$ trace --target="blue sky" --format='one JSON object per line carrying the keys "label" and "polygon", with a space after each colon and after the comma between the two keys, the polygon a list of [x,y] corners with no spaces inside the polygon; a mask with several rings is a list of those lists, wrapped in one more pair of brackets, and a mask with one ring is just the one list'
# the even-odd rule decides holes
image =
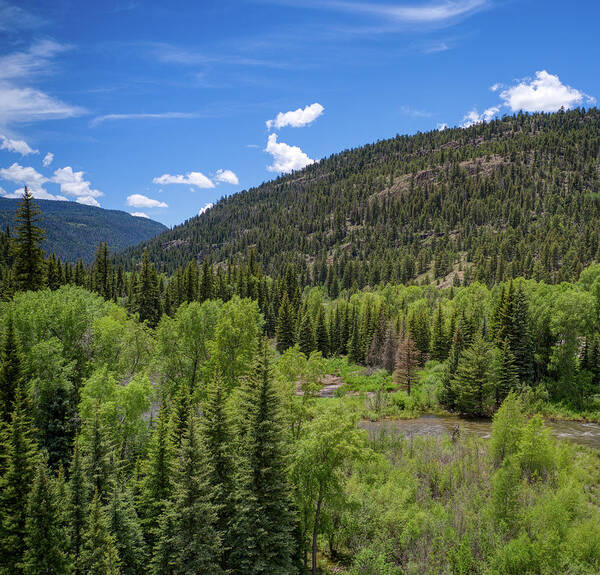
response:
{"label": "blue sky", "polygon": [[172,226],[183,221],[218,199],[345,149],[400,134],[473,123],[522,109],[532,111],[594,105],[600,94],[597,31],[600,3],[594,1],[564,2],[537,0],[433,0],[425,2],[338,0],[218,0],[184,1],[107,0],[99,2],[0,0],[0,195],[16,195],[26,183],[37,196],[87,203],[146,215]]}

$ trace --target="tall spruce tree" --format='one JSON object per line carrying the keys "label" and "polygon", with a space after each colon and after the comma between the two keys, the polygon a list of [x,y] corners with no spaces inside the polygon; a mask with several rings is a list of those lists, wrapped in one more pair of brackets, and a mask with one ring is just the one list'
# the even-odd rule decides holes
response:
{"label": "tall spruce tree", "polygon": [[28,575],[67,575],[71,573],[72,564],[68,551],[66,532],[61,520],[61,514],[55,486],[50,478],[47,465],[42,461],[38,466],[29,497],[27,509],[25,544],[26,549],[23,560],[23,572]]}
{"label": "tall spruce tree", "polygon": [[26,186],[23,195],[16,212],[15,217],[14,260],[15,278],[16,287],[20,290],[38,290],[44,286],[45,276],[45,267],[43,253],[40,245],[44,238],[44,232],[38,224],[41,212]]}
{"label": "tall spruce tree", "polygon": [[420,352],[412,338],[409,335],[399,341],[396,355],[394,377],[394,383],[398,386],[405,388],[409,396],[416,377],[416,372],[418,368],[420,359]]}
{"label": "tall spruce tree", "polygon": [[320,307],[317,316],[315,330],[315,339],[316,349],[322,353],[323,357],[327,357],[329,355],[330,347],[329,335],[324,311],[323,307]]}
{"label": "tall spruce tree", "polygon": [[9,426],[5,434],[3,450],[6,461],[4,474],[0,479],[0,573],[3,569],[7,574],[22,573],[22,564],[25,547],[27,506],[29,493],[34,475],[37,458],[36,447],[32,437],[31,423],[27,414],[26,401],[20,384],[16,390],[14,408]]}
{"label": "tall spruce tree", "polygon": [[295,314],[287,292],[284,292],[279,310],[276,329],[277,347],[278,351],[283,352],[294,345],[295,340],[294,336],[295,328]]}
{"label": "tall spruce tree", "polygon": [[0,352],[0,413],[1,421],[9,423],[14,406],[16,389],[22,383],[23,375],[22,359],[17,336],[14,326],[14,321],[12,313],[9,313],[7,318],[5,331]]}
{"label": "tall spruce tree", "polygon": [[[210,480],[210,463],[206,458],[202,441],[197,431],[196,415],[190,413],[187,429],[180,453],[178,469],[175,475],[173,495],[164,513],[169,517],[162,517],[158,535],[159,539],[153,564],[157,566],[169,565],[172,573],[183,575],[195,575],[199,573],[219,574],[221,555],[220,547],[221,537],[216,529],[217,513],[214,501],[214,490]],[[165,557],[165,551],[169,556]]]}
{"label": "tall spruce tree", "polygon": [[96,491],[90,505],[89,515],[84,536],[84,544],[81,556],[82,573],[86,575],[120,575],[120,562],[114,536],[110,531],[109,519],[103,507],[98,493]]}
{"label": "tall spruce tree", "polygon": [[146,249],[143,256],[141,269],[137,279],[135,294],[134,310],[139,314],[139,318],[141,322],[147,322],[150,327],[156,327],[160,318],[161,312],[161,306],[157,273],[150,261],[147,249]]}
{"label": "tall spruce tree", "polygon": [[209,483],[214,487],[214,501],[216,512],[216,519],[215,528],[223,537],[220,565],[225,569],[230,548],[227,533],[228,527],[233,516],[234,470],[234,464],[232,450],[232,438],[226,413],[226,398],[222,381],[217,377],[211,383],[208,389],[207,396],[203,410],[204,416],[201,421],[201,431],[210,466],[209,471]]}
{"label": "tall spruce tree", "polygon": [[315,341],[312,323],[309,312],[307,309],[302,317],[302,318],[298,335],[298,344],[301,352],[305,354],[308,357],[315,348]]}
{"label": "tall spruce tree", "polygon": [[286,574],[295,572],[292,557],[294,550],[294,518],[291,511],[290,488],[287,479],[282,427],[280,421],[278,397],[272,384],[267,343],[263,342],[253,373],[244,384],[239,416],[243,419],[238,452],[235,503],[235,514],[232,522],[229,536],[232,543],[229,566],[232,571],[241,575],[268,574]]}
{"label": "tall spruce tree", "polygon": [[68,483],[66,513],[68,532],[69,551],[73,561],[74,569],[74,573],[77,575],[82,575],[81,554],[83,549],[84,533],[86,528],[90,495],[90,487],[85,474],[83,466],[83,461],[79,445],[79,438],[76,438],[69,474],[70,478]]}
{"label": "tall spruce tree", "polygon": [[120,575],[141,575],[146,572],[148,556],[140,521],[134,506],[131,491],[116,478],[115,478],[107,509],[110,531],[114,535],[116,548],[120,561]]}
{"label": "tall spruce tree", "polygon": [[142,476],[139,487],[138,505],[146,540],[150,549],[154,548],[160,518],[167,504],[172,492],[172,476],[174,455],[169,424],[169,415],[164,403],[159,414],[157,423],[153,431],[147,457],[142,464]]}

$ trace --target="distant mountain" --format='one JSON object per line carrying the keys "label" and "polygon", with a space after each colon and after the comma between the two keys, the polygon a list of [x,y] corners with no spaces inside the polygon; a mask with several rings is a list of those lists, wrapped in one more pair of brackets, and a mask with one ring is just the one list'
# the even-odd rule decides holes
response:
{"label": "distant mountain", "polygon": [[491,284],[508,277],[525,276],[552,283],[575,278],[583,267],[600,259],[600,111],[595,108],[545,114],[520,114],[473,126],[397,137],[330,156],[306,168],[223,199],[210,210],[118,256],[129,265],[138,261],[147,246],[151,259],[168,272],[193,259],[211,258],[213,262],[246,257],[251,245],[267,273],[276,273],[293,260],[310,282],[338,281],[341,287],[362,286],[387,281],[439,281],[478,280]]}
{"label": "distant mountain", "polygon": [[[108,210],[67,201],[36,200],[42,212],[41,226],[46,230],[46,239],[42,247],[48,253],[52,252],[65,261],[73,261],[80,259],[87,263],[92,261],[99,242],[107,242],[112,254],[149,239],[166,230],[166,226],[160,223],[146,218],[133,216],[123,211],[115,210]],[[3,231],[7,225],[14,228],[14,215],[19,199],[0,198],[0,225]]]}

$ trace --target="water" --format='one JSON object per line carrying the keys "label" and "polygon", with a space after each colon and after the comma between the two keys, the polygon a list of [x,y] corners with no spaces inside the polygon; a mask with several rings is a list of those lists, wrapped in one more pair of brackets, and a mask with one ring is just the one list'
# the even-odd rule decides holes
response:
{"label": "water", "polygon": [[[491,433],[491,420],[475,420],[452,417],[430,415],[413,419],[399,420],[387,420],[374,422],[368,421],[363,421],[361,426],[371,432],[384,431],[401,433],[407,436],[416,435],[438,435],[451,434],[458,424],[461,434],[473,433],[483,438],[489,438]],[[556,437],[598,449],[600,449],[600,424],[570,421],[558,421],[554,422],[548,421],[546,425]]]}

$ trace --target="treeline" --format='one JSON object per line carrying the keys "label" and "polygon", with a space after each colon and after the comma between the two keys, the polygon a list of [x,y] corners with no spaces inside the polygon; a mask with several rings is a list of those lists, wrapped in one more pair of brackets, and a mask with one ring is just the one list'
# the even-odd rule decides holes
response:
{"label": "treeline", "polygon": [[[217,300],[225,303],[236,297],[254,300],[263,319],[262,332],[275,340],[279,353],[297,344],[307,357],[315,350],[324,356],[347,355],[355,363],[394,372],[396,384],[409,390],[417,369],[431,359],[445,364],[441,401],[448,409],[474,415],[490,415],[512,389],[529,393],[541,401],[563,402],[581,411],[591,406],[600,386],[600,266],[594,265],[581,272],[578,283],[553,285],[519,278],[489,288],[476,281],[469,285],[445,288],[383,284],[372,290],[330,290],[328,284],[307,289],[300,270],[291,262],[280,276],[273,279],[264,274],[252,247],[245,262],[215,266],[205,259],[200,267],[193,261],[170,276],[158,273],[145,251],[140,268],[129,273],[112,263],[106,244],[101,245],[91,268],[63,266],[52,256],[44,263],[37,242],[43,232],[26,218],[36,216],[32,198],[25,198],[19,214],[21,224],[10,249],[3,249],[15,260],[11,268],[4,266],[4,273],[21,289],[46,286],[53,290],[65,283],[83,286],[109,300],[117,302],[151,327],[156,327],[164,314],[172,318],[183,303]],[[9,289],[3,293],[5,300],[13,291]],[[27,264],[28,254],[36,256]]]}
{"label": "treeline", "polygon": [[558,112],[554,114],[519,114],[472,126],[398,137],[337,154],[299,171],[219,201],[210,211],[119,255],[118,262],[132,270],[141,260],[145,248],[160,271],[173,272],[190,261],[211,258],[214,263],[245,259],[253,245],[265,274],[281,276],[290,262],[296,264],[303,285],[327,285],[333,298],[341,290],[389,283],[455,282],[464,285],[476,280],[489,286],[520,276],[550,283],[577,280],[582,269],[599,260],[600,216],[598,157],[600,150],[600,112],[594,108]]}

